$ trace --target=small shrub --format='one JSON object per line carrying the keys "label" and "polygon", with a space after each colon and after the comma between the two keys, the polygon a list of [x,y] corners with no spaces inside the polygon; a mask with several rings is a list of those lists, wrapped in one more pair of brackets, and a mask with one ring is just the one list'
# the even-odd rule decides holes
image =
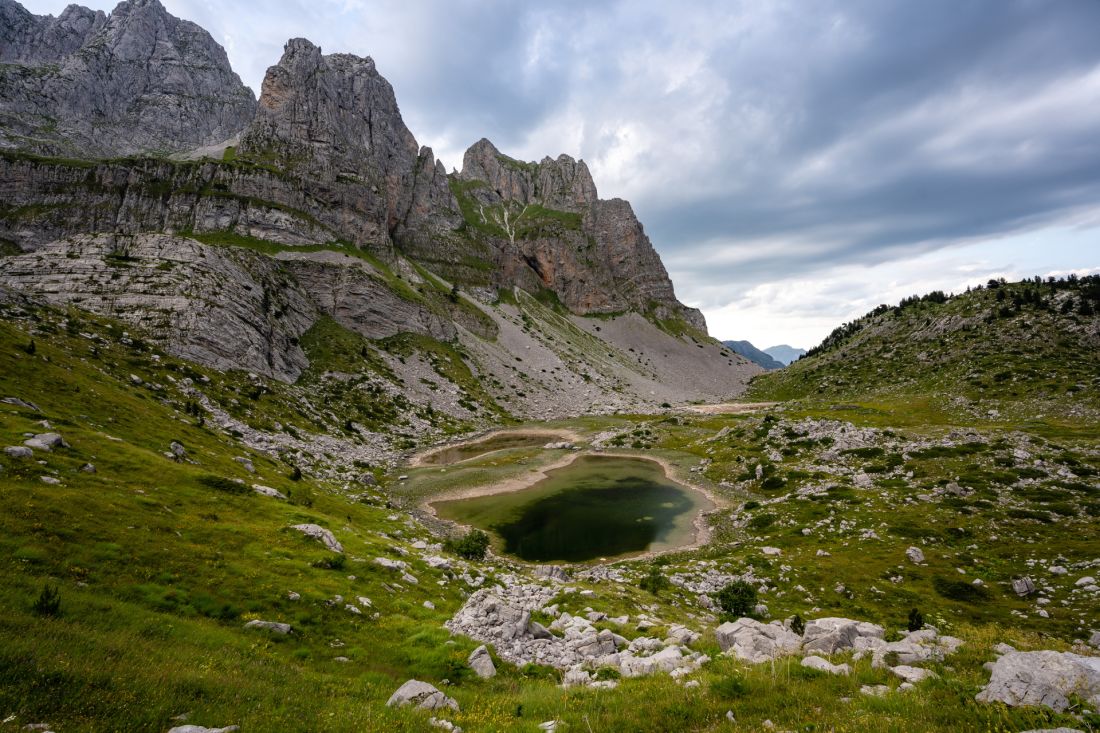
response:
{"label": "small shrub", "polygon": [[22,347],[25,352],[29,355],[34,355],[36,352],[36,344],[33,338],[28,343]]}
{"label": "small shrub", "polygon": [[938,576],[933,579],[933,586],[937,593],[948,599],[968,603],[979,603],[990,599],[990,591],[983,586],[977,586],[965,581]]}
{"label": "small shrub", "polygon": [[245,485],[224,477],[210,474],[198,477],[198,482],[205,487],[229,493],[238,494],[246,494],[249,490]]}
{"label": "small shrub", "polygon": [[791,631],[801,636],[805,630],[805,622],[799,614],[795,614],[792,619],[790,627]]}
{"label": "small shrub", "polygon": [[710,692],[715,696],[724,700],[732,700],[742,698],[749,694],[749,686],[743,677],[737,676],[730,676],[720,678],[712,682],[710,686]]}
{"label": "small shrub", "polygon": [[910,633],[922,629],[924,624],[922,615],[917,608],[912,608],[908,615],[907,629]]}
{"label": "small shrub", "polygon": [[671,585],[658,566],[655,565],[650,567],[647,573],[638,584],[640,588],[657,596],[660,592]]}
{"label": "small shrub", "polygon": [[731,583],[726,586],[715,595],[715,599],[723,612],[723,616],[734,618],[740,618],[751,614],[757,601],[757,588],[747,581],[739,580]]}
{"label": "small shrub", "polygon": [[311,563],[312,567],[321,569],[340,570],[344,569],[347,561],[345,555],[341,554],[333,554]]}
{"label": "small shrub", "polygon": [[290,480],[295,481],[300,481],[302,478],[302,471],[296,464],[292,469]]}
{"label": "small shrub", "polygon": [[60,594],[58,589],[54,586],[47,584],[44,585],[40,594],[34,603],[32,609],[35,614],[40,616],[55,617],[60,615]]}
{"label": "small shrub", "polygon": [[748,525],[751,529],[761,530],[771,526],[777,519],[777,515],[770,513],[765,513],[754,516],[749,520]]}
{"label": "small shrub", "polygon": [[484,560],[490,544],[490,538],[484,531],[473,529],[460,539],[449,539],[445,544],[446,549],[466,559],[473,560]]}
{"label": "small shrub", "polygon": [[617,680],[621,679],[621,673],[619,669],[612,667],[600,667],[594,674],[595,679],[600,681],[607,680]]}

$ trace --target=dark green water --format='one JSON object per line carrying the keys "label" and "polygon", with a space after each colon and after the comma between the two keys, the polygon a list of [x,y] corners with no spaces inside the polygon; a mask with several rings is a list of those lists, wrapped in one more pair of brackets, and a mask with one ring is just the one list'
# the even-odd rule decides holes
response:
{"label": "dark green water", "polygon": [[506,433],[492,436],[477,442],[442,449],[421,458],[420,463],[424,465],[447,465],[465,460],[494,451],[522,447],[541,447],[549,443],[555,442],[562,439],[554,435],[525,433]]}
{"label": "dark green water", "polygon": [[513,493],[434,503],[438,515],[491,532],[499,550],[530,562],[581,562],[679,546],[690,543],[694,537],[693,516],[708,505],[704,496],[668,479],[659,463],[642,459],[593,456],[582,456],[568,466],[549,472],[547,477],[527,489]]}

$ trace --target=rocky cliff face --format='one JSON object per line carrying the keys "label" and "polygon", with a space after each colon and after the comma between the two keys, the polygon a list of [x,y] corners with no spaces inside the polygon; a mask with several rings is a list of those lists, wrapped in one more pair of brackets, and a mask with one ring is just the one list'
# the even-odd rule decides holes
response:
{"label": "rocky cliff face", "polygon": [[[299,341],[311,331],[341,327],[369,340],[395,376],[394,392],[466,420],[478,390],[516,416],[541,417],[734,395],[749,373],[723,349],[701,337],[703,316],[678,302],[662,264],[627,201],[600,199],[586,164],[565,155],[535,163],[513,160],[482,139],[466,153],[462,173],[448,176],[429,148],[419,146],[403,122],[393,90],[369,58],[325,54],[310,42],[294,38],[267,74],[255,116],[220,48],[198,27],[173,18],[154,0],[131,0],[107,15],[72,6],[57,19],[33,16],[9,0],[0,0],[3,73],[27,81],[0,86],[0,189],[0,285],[119,318],[182,357],[222,369],[239,368],[288,382],[299,378],[307,362]],[[100,159],[102,155],[136,151],[188,150],[186,155]]]}
{"label": "rocky cliff face", "polygon": [[84,158],[181,151],[225,140],[242,130],[252,118],[256,99],[231,68],[224,50],[199,25],[170,16],[157,0],[130,0],[121,3],[108,15],[71,5],[58,18],[33,16],[12,0],[0,0],[0,147],[18,148],[44,154]]}
{"label": "rocky cliff face", "polygon": [[425,226],[433,213],[455,208],[446,184],[445,172],[428,147],[421,150],[402,119],[392,87],[377,71],[373,59],[344,54],[322,55],[321,49],[304,39],[293,39],[287,42],[282,59],[267,71],[255,119],[243,135],[238,153],[247,158],[265,161],[310,183],[313,188],[327,192],[331,205],[352,207],[364,213],[374,224],[363,240],[376,247],[385,247],[398,228],[411,232]]}
{"label": "rocky cliff face", "polygon": [[468,224],[496,242],[495,248],[525,264],[530,273],[510,262],[499,270],[510,274],[523,286],[533,273],[537,285],[554,291],[569,310],[580,314],[617,312],[631,310],[649,313],[659,319],[682,319],[705,334],[706,328],[701,312],[679,304],[665,269],[629,203],[620,199],[600,200],[587,165],[566,155],[536,163],[518,161],[503,154],[484,138],[467,150],[456,187],[465,198],[462,208]]}
{"label": "rocky cliff face", "polygon": [[39,295],[54,304],[73,305],[135,325],[174,354],[219,369],[239,368],[285,381],[294,381],[308,363],[297,341],[321,316],[327,315],[346,328],[369,338],[382,338],[408,332],[448,341],[456,336],[455,327],[436,313],[393,292],[379,272],[368,263],[334,252],[288,252],[272,258],[243,248],[210,246],[189,238],[156,234],[81,235],[52,242],[33,253],[0,259],[0,278],[6,285]]}

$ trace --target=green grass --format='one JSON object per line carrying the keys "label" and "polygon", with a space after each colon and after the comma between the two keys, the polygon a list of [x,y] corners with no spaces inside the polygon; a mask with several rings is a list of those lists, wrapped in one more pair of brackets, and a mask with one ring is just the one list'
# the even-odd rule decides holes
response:
{"label": "green grass", "polygon": [[[423,358],[493,421],[506,420],[454,345],[408,334],[373,343],[323,318],[300,341],[312,364],[297,385],[282,385],[191,365],[150,348],[136,329],[82,312],[35,310],[0,317],[0,394],[36,403],[36,409],[0,403],[0,445],[18,445],[46,421],[72,446],[26,460],[0,455],[0,712],[17,717],[8,727],[46,721],[61,731],[166,731],[181,712],[196,724],[258,730],[425,731],[427,713],[385,708],[387,697],[409,677],[432,682],[460,701],[462,711],[445,716],[468,731],[533,730],[550,718],[575,731],[760,730],[767,719],[780,730],[1005,732],[1084,724],[1067,715],[975,703],[994,644],[1004,641],[1022,649],[1066,649],[1095,623],[1090,599],[1071,590],[1077,575],[1049,576],[1046,564],[1087,564],[1095,558],[1100,438],[1092,418],[1069,415],[984,418],[953,412],[936,400],[900,394],[782,404],[764,413],[729,416],[592,416],[546,425],[580,432],[582,442],[611,429],[639,454],[665,458],[678,476],[705,487],[729,506],[711,516],[712,541],[705,548],[620,564],[623,582],[578,580],[570,585],[594,595],[562,592],[555,601],[572,614],[589,607],[634,618],[641,611],[706,632],[695,648],[716,658],[692,676],[700,687],[687,689],[665,676],[622,681],[615,691],[562,690],[555,671],[499,664],[500,676],[483,682],[464,667],[475,641],[450,635],[441,627],[473,589],[454,574],[429,568],[412,542],[435,539],[400,507],[446,491],[525,475],[561,456],[528,446],[482,455],[455,467],[355,467],[384,478],[385,490],[354,484],[339,460],[293,481],[297,455],[250,450],[237,438],[189,411],[188,378],[230,415],[255,426],[342,435],[345,419],[397,431],[415,409],[387,396],[396,384],[391,360]],[[880,699],[859,695],[860,684],[898,684],[862,659],[848,678],[815,674],[788,660],[751,666],[717,655],[713,627],[694,594],[672,583],[655,595],[638,586],[652,567],[668,578],[712,569],[754,575],[773,589],[761,595],[773,618],[843,615],[901,628],[914,606],[933,624],[967,642],[946,664],[931,666],[941,677]],[[522,293],[507,303],[582,351],[598,346],[562,324],[553,309]],[[875,429],[871,441],[848,446],[802,434],[807,418],[844,421],[849,430]],[[1023,573],[1051,588],[1050,619],[1039,618],[1034,599],[1018,599],[1008,585]],[[330,528],[347,549],[342,568],[330,551],[287,528],[305,521]],[[286,638],[242,628],[251,618],[290,622],[297,631]],[[36,616],[32,608],[46,585],[60,588],[59,616]],[[372,562],[374,557],[402,558],[420,582],[414,586]],[[373,600],[361,616],[327,602],[338,596]],[[458,567],[493,578],[516,569],[503,562]],[[289,495],[287,503],[252,493],[252,481]],[[903,554],[911,544],[923,547],[927,565],[914,566]],[[187,462],[163,455],[173,440],[186,446]],[[400,470],[411,477],[399,487],[385,478]],[[247,474],[237,457],[249,457],[258,472]],[[425,287],[447,297],[427,271]],[[780,547],[781,557],[764,557],[762,546]],[[600,622],[630,637],[637,629]],[[939,493],[956,483],[964,494]]]}

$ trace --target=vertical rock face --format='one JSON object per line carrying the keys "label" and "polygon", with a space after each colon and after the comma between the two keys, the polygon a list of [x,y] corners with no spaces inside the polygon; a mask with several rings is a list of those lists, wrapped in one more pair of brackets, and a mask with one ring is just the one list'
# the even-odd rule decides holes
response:
{"label": "vertical rock face", "polygon": [[33,15],[13,0],[0,0],[0,62],[34,64],[57,62],[76,52],[97,32],[106,24],[106,14],[76,5],[69,5],[59,17]]}
{"label": "vertical rock face", "polygon": [[462,179],[484,181],[502,200],[526,203],[536,202],[548,208],[578,213],[598,200],[596,188],[586,164],[563,154],[555,160],[547,156],[538,164],[519,161],[504,155],[487,139],[483,138],[467,150],[463,157]]}
{"label": "vertical rock face", "polygon": [[[466,211],[474,224],[508,240],[497,247],[518,257],[537,277],[538,282],[555,292],[567,307],[580,314],[634,310],[649,312],[661,319],[681,318],[705,333],[706,327],[701,312],[679,304],[664,266],[628,202],[620,199],[600,200],[587,165],[566,155],[536,163],[522,162],[503,155],[485,138],[465,152],[462,171],[456,178],[467,199]],[[500,283],[526,285],[523,270],[507,263],[500,270],[513,281]]]}
{"label": "vertical rock face", "polygon": [[242,138],[238,154],[254,159],[265,160],[331,191],[333,198],[369,214],[379,225],[368,241],[388,240],[399,228],[405,236],[416,236],[418,230],[446,224],[430,221],[435,213],[456,208],[447,186],[445,171],[437,164],[430,148],[421,149],[403,122],[392,87],[378,72],[372,59],[345,54],[322,55],[320,48],[304,39],[290,39],[278,64],[267,69],[256,116]]}
{"label": "vertical rock face", "polygon": [[201,27],[170,15],[157,0],[130,0],[120,3],[110,15],[71,5],[58,18],[33,16],[12,0],[0,0],[0,40],[0,147],[18,148],[38,153],[90,158],[150,152],[177,152],[220,142],[244,129],[256,108],[253,94],[232,70],[223,48]]}

